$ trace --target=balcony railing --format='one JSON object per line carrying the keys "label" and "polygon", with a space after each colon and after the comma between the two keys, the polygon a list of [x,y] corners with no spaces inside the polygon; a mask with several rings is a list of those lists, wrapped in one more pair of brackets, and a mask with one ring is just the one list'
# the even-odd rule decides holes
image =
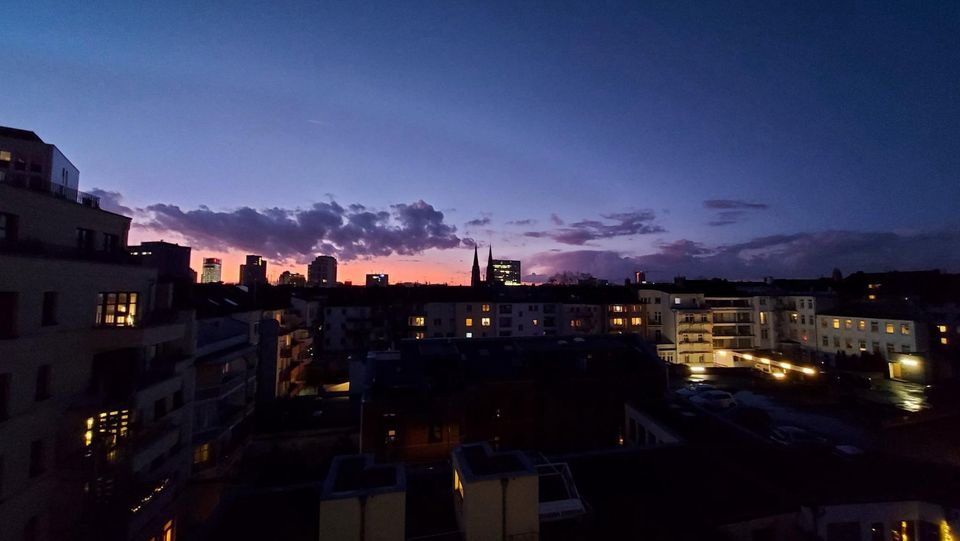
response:
{"label": "balcony railing", "polygon": [[18,188],[30,190],[42,194],[62,199],[93,208],[100,208],[100,198],[92,194],[73,189],[57,184],[51,183],[39,177],[14,174],[8,174],[0,183],[1,184],[13,186]]}

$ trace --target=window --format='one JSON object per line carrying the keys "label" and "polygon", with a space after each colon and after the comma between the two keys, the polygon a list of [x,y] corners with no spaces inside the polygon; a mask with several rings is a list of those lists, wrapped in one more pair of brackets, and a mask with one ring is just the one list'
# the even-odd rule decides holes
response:
{"label": "window", "polygon": [[206,464],[210,459],[211,449],[211,445],[209,442],[201,445],[195,448],[193,452],[193,462],[195,465]]}
{"label": "window", "polygon": [[885,326],[885,330],[886,334],[894,334],[895,330],[895,327],[893,323],[886,323]]}
{"label": "window", "polygon": [[624,324],[624,319],[622,318],[612,318],[610,321],[611,325],[617,327],[622,327]]}
{"label": "window", "polygon": [[499,306],[499,313],[502,314],[512,314],[512,305],[510,304],[502,304],[500,305]]}
{"label": "window", "polygon": [[25,171],[26,169],[26,161],[21,158],[17,158],[14,163],[14,166],[15,170],[20,171]]}
{"label": "window", "polygon": [[844,325],[845,329],[851,329],[853,324],[853,323],[851,319],[847,319],[844,321]]}
{"label": "window", "polygon": [[175,537],[175,531],[174,520],[172,519],[167,521],[164,525],[162,535],[162,539],[159,541],[174,541]]}
{"label": "window", "polygon": [[828,347],[829,345],[829,339],[827,336],[823,336],[822,339],[822,344],[824,347]]}
{"label": "window", "polygon": [[439,326],[443,323],[442,322],[441,318],[434,318],[433,323],[434,326]]}
{"label": "window", "polygon": [[761,329],[761,339],[765,340],[769,339],[769,333],[768,329]]}
{"label": "window", "polygon": [[482,304],[481,309],[482,312],[490,312],[491,310],[491,305],[489,304]]}
{"label": "window", "polygon": [[794,312],[790,314],[790,322],[793,323],[797,323],[799,320],[799,314]]}
{"label": "window", "polygon": [[155,401],[154,406],[154,421],[162,419],[167,413],[167,406],[165,398],[160,398]]}
{"label": "window", "polygon": [[759,300],[759,305],[764,306],[766,305],[766,298],[762,298],[762,296]]}
{"label": "window", "polygon": [[487,317],[483,317],[482,319],[481,317],[481,326],[486,327],[492,326],[491,325],[491,318]]}
{"label": "window", "polygon": [[443,441],[443,424],[439,422],[435,421],[431,422],[428,428],[428,441],[431,443],[437,443]]}
{"label": "window", "polygon": [[827,328],[828,324],[827,325],[827,321],[825,318],[821,318],[820,323],[821,321],[821,327],[823,328]]}
{"label": "window", "polygon": [[654,300],[654,304],[661,304],[661,298],[659,297],[655,297]]}
{"label": "window", "polygon": [[839,348],[840,346],[840,339],[838,336],[834,336],[833,339],[833,343],[834,347]]}
{"label": "window", "polygon": [[910,353],[911,351],[911,347],[908,345],[905,344],[901,346],[901,349],[902,353]]}
{"label": "window", "polygon": [[421,331],[418,331],[414,333],[414,338],[417,340],[421,340],[425,338],[425,333]]}
{"label": "window", "polygon": [[866,351],[866,341],[864,340],[859,340],[859,342],[858,346],[860,351]]}
{"label": "window", "polygon": [[840,327],[840,320],[834,317],[832,325],[834,329],[839,329]]}
{"label": "window", "polygon": [[108,292],[98,294],[98,301],[96,315],[96,326],[127,327],[135,326],[137,319],[137,312],[138,292]]}
{"label": "window", "polygon": [[767,313],[761,311],[759,314],[759,321],[761,325],[765,325],[767,321],[766,314]]}
{"label": "window", "polygon": [[544,318],[544,326],[547,327],[555,327],[556,325],[556,320],[554,316],[548,316]]}
{"label": "window", "polygon": [[421,327],[425,326],[425,316],[410,316],[408,319],[408,325],[414,327]]}
{"label": "window", "polygon": [[866,324],[865,320],[858,320],[857,325],[857,329],[860,331],[865,331],[865,324]]}
{"label": "window", "polygon": [[184,398],[183,389],[174,392],[172,399],[172,409],[174,410],[178,409],[183,406],[184,402]]}
{"label": "window", "polygon": [[941,345],[948,345],[949,342],[947,337],[940,337],[940,341]]}
{"label": "window", "polygon": [[640,326],[642,322],[640,317],[632,317],[630,320],[630,324],[633,326]]}
{"label": "window", "polygon": [[43,299],[41,325],[44,326],[57,325],[57,306],[58,296],[57,292],[48,291],[43,293]]}
{"label": "window", "polygon": [[620,313],[624,312],[624,306],[622,305],[611,305],[611,311],[615,313]]}
{"label": "window", "polygon": [[0,241],[16,242],[18,236],[18,217],[15,215],[7,213],[0,213]]}
{"label": "window", "polygon": [[910,335],[910,329],[909,324],[901,324],[900,327],[900,333],[903,335]]}
{"label": "window", "polygon": [[473,319],[471,318],[466,318],[465,321],[465,326],[469,327],[473,326]]}
{"label": "window", "polygon": [[465,308],[465,311],[468,313],[472,313],[472,304],[467,304]]}
{"label": "window", "polygon": [[0,421],[7,419],[9,415],[9,405],[11,394],[11,389],[10,389],[12,377],[10,373],[0,374]]}
{"label": "window", "polygon": [[385,444],[391,444],[395,442],[397,438],[397,433],[396,429],[387,429],[385,436]]}
{"label": "window", "polygon": [[51,365],[45,364],[38,367],[35,391],[35,400],[38,401],[45,400],[51,396]]}
{"label": "window", "polygon": [[[12,155],[10,151],[0,150],[0,166],[9,166],[9,163],[12,159]],[[5,161],[7,163],[1,163]]]}
{"label": "window", "polygon": [[471,338],[473,337],[473,333],[471,332],[466,332],[465,335],[466,338]]}
{"label": "window", "polygon": [[504,327],[511,327],[512,325],[512,318],[510,317],[502,317],[500,318],[499,319],[499,327],[503,328]]}
{"label": "window", "polygon": [[876,333],[879,332],[879,325],[877,321],[871,321],[870,324],[870,332]]}
{"label": "window", "polygon": [[7,338],[15,338],[17,334],[17,328],[16,321],[18,302],[18,292],[0,292],[0,339]]}
{"label": "window", "polygon": [[114,253],[118,251],[120,246],[119,240],[118,236],[114,234],[104,233],[103,238],[103,251],[109,253]]}
{"label": "window", "polygon": [[674,304],[677,305],[681,304],[681,300],[679,297],[675,297],[674,300]]}
{"label": "window", "polygon": [[844,343],[845,341],[845,347],[848,349],[852,349],[853,345],[852,344],[852,339],[848,337],[846,337]]}
{"label": "window", "polygon": [[539,325],[539,320],[537,319],[533,319],[531,322],[534,327],[535,327]]}
{"label": "window", "polygon": [[94,248],[94,239],[95,233],[93,230],[82,228],[76,228],[76,245],[79,250],[86,251],[92,251]]}
{"label": "window", "polygon": [[30,446],[29,476],[32,478],[41,475],[45,469],[44,458],[44,445],[42,440],[34,440]]}
{"label": "window", "polygon": [[886,343],[885,346],[886,351],[888,355],[889,356],[893,356],[892,355],[895,351],[895,345],[891,343]]}
{"label": "window", "polygon": [[872,344],[872,349],[873,353],[879,353],[880,351],[880,343],[877,341],[873,341]]}

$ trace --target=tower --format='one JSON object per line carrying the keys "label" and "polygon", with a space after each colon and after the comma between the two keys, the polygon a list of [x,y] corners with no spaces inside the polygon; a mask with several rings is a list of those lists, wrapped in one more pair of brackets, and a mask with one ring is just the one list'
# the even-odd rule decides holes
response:
{"label": "tower", "polygon": [[475,244],[475,250],[472,268],[471,275],[471,287],[478,287],[483,284],[481,284],[481,278],[479,265],[478,258],[478,250]]}
{"label": "tower", "polygon": [[489,286],[494,284],[494,261],[492,255],[492,243],[489,248],[488,257],[488,261],[486,269],[486,282]]}

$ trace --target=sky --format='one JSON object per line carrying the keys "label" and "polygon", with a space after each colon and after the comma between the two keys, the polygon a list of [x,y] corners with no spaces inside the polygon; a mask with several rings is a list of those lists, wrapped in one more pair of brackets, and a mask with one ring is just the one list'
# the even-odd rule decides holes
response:
{"label": "sky", "polygon": [[0,89],[0,125],[29,129],[62,150],[80,169],[81,189],[102,195],[103,207],[133,216],[131,241],[163,239],[192,246],[196,270],[202,257],[224,257],[224,280],[234,280],[243,253],[264,255],[272,277],[287,269],[301,272],[318,253],[338,256],[341,280],[361,281],[367,272],[388,272],[392,281],[468,283],[474,247],[493,248],[495,257],[522,260],[526,280],[536,283],[562,272],[583,272],[618,281],[644,269],[652,279],[717,276],[735,279],[829,275],[835,267],[847,272],[931,268],[960,271],[960,3],[734,2],[243,2],[8,2],[0,43],[6,73]]}

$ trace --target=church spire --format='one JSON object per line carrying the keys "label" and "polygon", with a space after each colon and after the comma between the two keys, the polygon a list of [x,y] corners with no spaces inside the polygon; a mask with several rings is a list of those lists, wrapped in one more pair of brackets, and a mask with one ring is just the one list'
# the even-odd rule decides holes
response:
{"label": "church spire", "polygon": [[494,281],[493,268],[492,243],[489,247],[488,257],[488,261],[486,269],[486,283],[489,285],[493,285]]}
{"label": "church spire", "polygon": [[475,244],[475,250],[472,268],[471,275],[471,287],[479,287],[481,284],[481,278],[478,257],[478,250]]}

